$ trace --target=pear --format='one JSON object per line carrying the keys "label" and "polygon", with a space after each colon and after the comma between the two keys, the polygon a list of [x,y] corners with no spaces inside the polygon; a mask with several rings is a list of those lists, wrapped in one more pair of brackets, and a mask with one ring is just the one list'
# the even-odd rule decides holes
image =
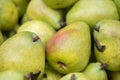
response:
{"label": "pear", "polygon": [[50,65],[49,66],[47,62],[45,63],[46,65],[45,66],[45,70],[43,75],[41,79],[39,80],[59,80],[63,75],[54,70]]}
{"label": "pear", "polygon": [[46,4],[52,8],[56,9],[65,8],[66,8],[74,4],[74,3],[78,1],[79,0],[43,0]]}
{"label": "pear", "polygon": [[120,17],[120,0],[113,0],[118,10],[119,14]]}
{"label": "pear", "polygon": [[104,63],[108,65],[106,68],[107,70],[114,71],[120,71],[120,48],[119,44],[120,46],[120,22],[116,20],[103,20],[99,22],[98,22],[94,28],[93,32],[94,34],[94,50],[95,56],[97,61]]}
{"label": "pear", "polygon": [[39,74],[39,77],[42,76],[43,72],[44,72],[45,60],[45,52],[43,44],[40,39],[37,35],[31,32],[27,32],[27,31],[25,32],[21,32],[16,34],[5,41],[4,42],[0,47],[0,63],[1,61],[0,67],[0,71],[3,71],[11,69],[15,69],[20,71],[26,75],[27,76],[31,75],[35,75],[37,78]]}
{"label": "pear", "polygon": [[73,23],[61,29],[57,32],[56,33],[48,42],[46,46],[46,57],[49,64],[57,71],[63,74],[66,74],[72,72],[76,72],[81,71],[85,68],[88,63],[90,57],[91,51],[91,42],[90,31],[89,27],[86,23],[82,22],[77,22]]}
{"label": "pear", "polygon": [[0,46],[4,41],[4,37],[1,31],[0,32]]}
{"label": "pear", "polygon": [[[17,24],[18,20],[18,14],[17,9],[11,0],[0,0],[0,26],[1,30],[6,31],[13,29],[13,27]],[[13,15],[14,15],[14,16],[13,17]]]}
{"label": "pear", "polygon": [[31,21],[32,21],[32,18],[28,17],[27,13],[25,13],[22,18],[20,23],[23,24],[26,22]]}
{"label": "pear", "polygon": [[115,72],[110,72],[110,80],[120,80],[120,72],[118,71],[113,71]]}
{"label": "pear", "polygon": [[44,21],[48,23],[52,26],[54,27],[52,28],[58,29],[63,26],[61,25],[63,22],[64,16],[64,12],[60,10],[56,10],[49,7],[42,1],[44,0],[31,0],[29,4],[27,9],[27,13],[28,17],[36,20],[40,20]]}
{"label": "pear", "polygon": [[110,19],[117,20],[119,19],[119,15],[116,7],[113,1],[111,0],[78,0],[80,1],[76,2],[70,10],[70,12],[69,10],[66,16],[66,20],[67,24],[71,24],[72,22],[79,21],[83,21],[90,25],[90,27],[92,27],[98,22],[101,20],[106,19]]}
{"label": "pear", "polygon": [[83,72],[86,76],[87,78],[88,76],[89,80],[108,80],[107,74],[105,70],[105,67],[108,65],[98,62],[93,62],[95,63],[90,63]]}
{"label": "pear", "polygon": [[41,40],[44,44],[45,46],[46,44],[50,38],[54,35],[56,31],[55,30],[52,26],[45,22],[36,20],[32,20],[32,21],[27,22],[23,24],[19,27],[18,32],[27,31],[33,32],[37,34],[40,38]]}
{"label": "pear", "polygon": [[26,11],[26,9],[28,5],[30,0],[12,0],[15,5],[16,6],[20,17],[23,16]]}
{"label": "pear", "polygon": [[0,80],[28,80],[24,78],[24,74],[16,70],[9,70],[1,72],[0,73]]}
{"label": "pear", "polygon": [[86,77],[83,73],[77,73],[79,72],[75,73],[70,73],[62,77],[60,80],[90,80],[90,79]]}

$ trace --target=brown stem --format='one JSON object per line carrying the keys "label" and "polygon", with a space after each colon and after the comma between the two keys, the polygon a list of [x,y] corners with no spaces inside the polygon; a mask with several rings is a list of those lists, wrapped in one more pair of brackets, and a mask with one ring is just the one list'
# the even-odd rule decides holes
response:
{"label": "brown stem", "polygon": [[70,80],[76,80],[76,78],[75,74],[72,74]]}
{"label": "brown stem", "polygon": [[101,45],[96,38],[95,40],[94,38],[94,42],[96,47],[98,51],[103,52],[104,52],[105,48],[106,48],[105,45]]}
{"label": "brown stem", "polygon": [[40,37],[37,36],[33,37],[33,42],[37,42],[36,41],[40,39],[38,38]]}

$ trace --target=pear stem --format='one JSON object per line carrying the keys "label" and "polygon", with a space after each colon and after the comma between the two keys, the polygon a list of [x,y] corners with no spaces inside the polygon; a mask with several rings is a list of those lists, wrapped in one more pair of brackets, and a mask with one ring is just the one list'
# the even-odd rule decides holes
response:
{"label": "pear stem", "polygon": [[105,63],[101,63],[101,70],[104,70],[108,65]]}
{"label": "pear stem", "polygon": [[70,80],[76,80],[76,78],[75,74],[72,74]]}
{"label": "pear stem", "polygon": [[94,38],[95,45],[98,50],[98,51],[103,52],[104,52],[105,48],[106,48],[105,45],[101,45],[96,38],[95,40]]}

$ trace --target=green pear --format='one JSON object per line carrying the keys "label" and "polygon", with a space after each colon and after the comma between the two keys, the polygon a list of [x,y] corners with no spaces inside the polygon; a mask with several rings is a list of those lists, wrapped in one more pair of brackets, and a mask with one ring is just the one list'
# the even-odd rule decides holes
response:
{"label": "green pear", "polygon": [[44,0],[31,0],[29,4],[27,9],[27,13],[28,17],[29,17],[36,20],[41,20],[46,22],[53,26],[55,29],[58,29],[63,26],[61,24],[63,23],[64,15],[63,11],[59,10],[56,10],[49,7],[42,1]]}
{"label": "green pear", "polygon": [[27,80],[24,78],[24,74],[16,70],[8,70],[6,71],[0,72],[0,80]]}
{"label": "green pear", "polygon": [[25,32],[21,32],[16,34],[5,41],[0,47],[0,71],[4,71],[10,69],[14,69],[18,70],[22,72],[27,76],[32,75],[36,75],[36,77],[40,76],[42,75],[44,71],[45,61],[45,52],[43,44],[40,39],[37,35],[31,32],[27,32],[27,31]]}
{"label": "green pear", "polygon": [[0,46],[4,41],[4,37],[1,31],[0,32]]}
{"label": "green pear", "polygon": [[71,24],[72,22],[79,21],[83,21],[90,25],[92,27],[98,22],[101,20],[105,19],[109,19],[118,20],[119,18],[118,12],[116,7],[113,1],[111,0],[80,0],[75,4],[74,4],[70,11],[69,10],[66,16],[66,20],[67,24]]}
{"label": "green pear", "polygon": [[110,72],[110,80],[120,80],[120,72],[118,71],[113,71],[115,72]]}
{"label": "green pear", "polygon": [[13,29],[13,27],[17,24],[18,20],[18,14],[17,9],[11,0],[0,0],[0,26],[1,30],[6,30],[7,31]]}
{"label": "green pear", "polygon": [[88,63],[90,57],[91,51],[91,42],[90,31],[89,27],[86,23],[82,22],[77,22],[73,23],[61,29],[57,32],[56,33],[48,42],[46,46],[46,57],[49,64],[57,71],[61,73],[66,74],[72,72],[76,72],[81,71],[85,68]]}
{"label": "green pear", "polygon": [[23,16],[26,11],[26,9],[28,5],[30,0],[12,0],[15,5],[16,6],[20,17]]}
{"label": "green pear", "polygon": [[86,76],[87,78],[88,76],[89,80],[108,80],[107,74],[105,70],[106,64],[104,64],[99,62],[96,62],[92,63],[88,64],[88,65],[84,71],[83,72]]}
{"label": "green pear", "polygon": [[79,72],[75,73],[71,73],[67,74],[60,79],[61,80],[92,80],[88,78],[82,73],[77,73]]}
{"label": "green pear", "polygon": [[47,64],[45,66],[45,70],[43,75],[41,79],[39,80],[59,80],[63,75],[55,71],[51,66],[46,63],[48,62],[44,63]]}
{"label": "green pear", "polygon": [[72,5],[79,0],[43,0],[46,4],[52,8],[58,9],[62,8],[66,8]]}
{"label": "green pear", "polygon": [[27,22],[23,24],[19,27],[18,32],[26,31],[30,31],[35,33],[39,36],[41,40],[44,44],[45,46],[48,41],[55,33],[56,32],[52,26],[45,22],[36,20],[32,20],[32,21]]}
{"label": "green pear", "polygon": [[99,22],[98,22],[94,28],[93,32],[94,34],[94,50],[95,56],[97,61],[104,63],[108,65],[106,68],[107,70],[114,71],[120,71],[120,48],[119,44],[120,46],[120,22],[115,20],[103,20]]}
{"label": "green pear", "polygon": [[120,17],[120,0],[113,0],[118,10],[119,14]]}

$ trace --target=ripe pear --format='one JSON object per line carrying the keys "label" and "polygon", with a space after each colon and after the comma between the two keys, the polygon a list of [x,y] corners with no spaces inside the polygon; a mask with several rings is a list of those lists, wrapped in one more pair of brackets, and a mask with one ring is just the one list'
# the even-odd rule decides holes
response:
{"label": "ripe pear", "polygon": [[113,0],[118,10],[119,14],[120,17],[120,0]]}
{"label": "ripe pear", "polygon": [[0,30],[0,45],[4,42],[4,38],[2,32]]}
{"label": "ripe pear", "polygon": [[64,16],[64,12],[60,10],[53,9],[47,6],[43,1],[44,0],[31,0],[29,4],[27,9],[27,13],[26,13],[28,16],[29,17],[36,20],[40,20],[44,21],[48,23],[52,26],[54,27],[52,28],[58,29],[63,26],[61,25],[63,22]]}
{"label": "ripe pear", "polygon": [[26,11],[26,9],[28,5],[30,0],[12,0],[15,5],[16,6],[20,17],[23,16]]}
{"label": "ripe pear", "polygon": [[88,65],[84,71],[83,72],[86,76],[87,78],[88,76],[89,80],[108,80],[107,74],[105,70],[105,67],[108,65],[98,62],[94,62],[93,64],[93,62],[89,64]]}
{"label": "ripe pear", "polygon": [[52,26],[45,22],[36,20],[32,20],[32,21],[27,22],[23,24],[19,27],[18,32],[27,31],[33,32],[37,34],[40,38],[41,40],[44,44],[45,46],[46,44],[50,38],[54,35],[56,31],[55,30]]}
{"label": "ripe pear", "polygon": [[120,72],[118,71],[116,71],[112,72],[114,71],[110,72],[110,80],[120,80]]}
{"label": "ripe pear", "polygon": [[104,63],[108,65],[106,68],[107,70],[114,71],[120,71],[120,48],[119,44],[120,46],[120,22],[116,20],[103,20],[99,22],[98,22],[94,28],[93,32],[94,34],[94,50],[95,56],[97,61]]}
{"label": "ripe pear", "polygon": [[[17,9],[11,0],[0,0],[0,26],[1,30],[3,30],[7,31],[13,29],[13,27],[17,24],[18,20],[18,14]],[[14,15],[14,16],[13,17],[13,15]]]}
{"label": "ripe pear", "polygon": [[43,75],[41,79],[39,80],[59,80],[63,75],[54,70],[50,65],[49,66],[47,62],[45,63],[46,65],[45,66],[45,70]]}
{"label": "ripe pear", "polygon": [[23,73],[16,70],[9,70],[1,72],[0,73],[0,80],[27,80],[24,78],[24,74]]}
{"label": "ripe pear", "polygon": [[72,72],[76,72],[81,71],[85,68],[88,63],[90,57],[91,51],[91,42],[90,31],[89,27],[86,23],[82,22],[78,22],[80,21],[73,23],[61,29],[57,32],[56,33],[48,42],[46,46],[46,57],[49,64],[57,71],[61,73],[66,74]]}
{"label": "ripe pear", "polygon": [[32,74],[33,76],[33,74],[37,76],[37,78],[39,74],[39,77],[43,74],[44,70],[45,62],[45,53],[44,46],[39,37],[35,34],[31,32],[27,32],[27,31],[25,32],[21,32],[16,34],[5,41],[4,42],[0,47],[0,63],[1,61],[0,67],[0,71],[3,71],[11,69],[15,69],[20,71],[26,75],[27,76]]}
{"label": "ripe pear", "polygon": [[77,73],[79,72],[75,73],[71,73],[67,74],[60,79],[61,80],[90,80],[90,79],[86,77],[83,73]]}
{"label": "ripe pear", "polygon": [[79,0],[43,0],[45,3],[46,4],[52,8],[56,9],[65,8],[66,8],[72,5]]}
{"label": "ripe pear", "polygon": [[80,0],[74,4],[70,11],[69,10],[66,16],[66,20],[67,24],[71,24],[72,22],[79,21],[83,21],[90,25],[92,27],[98,22],[101,20],[105,19],[109,19],[118,20],[119,18],[118,12],[116,7],[113,1],[111,0]]}

